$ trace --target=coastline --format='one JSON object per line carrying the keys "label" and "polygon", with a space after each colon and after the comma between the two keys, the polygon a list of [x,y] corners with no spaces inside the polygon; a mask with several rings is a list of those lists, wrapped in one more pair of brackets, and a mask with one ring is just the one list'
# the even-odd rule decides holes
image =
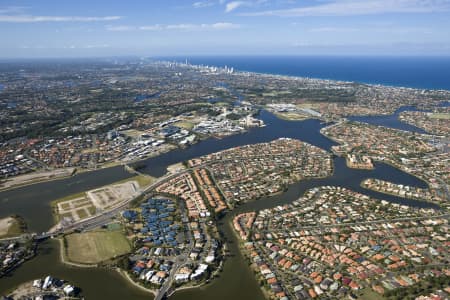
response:
{"label": "coastline", "polygon": [[[276,78],[291,78],[303,80],[307,79],[314,80],[318,80],[331,82],[354,83],[369,86],[384,86],[390,88],[397,88],[415,90],[446,91],[450,91],[450,87],[433,87],[417,86],[418,82],[409,84],[401,83],[396,84],[394,83],[386,83],[366,80],[349,80],[333,78],[326,76],[317,76],[297,75],[287,74],[279,71],[278,73],[273,71],[272,72],[254,71],[242,69],[231,62],[222,61],[221,63],[217,62],[201,62],[190,64],[188,65],[197,67],[206,65],[220,68],[226,65],[234,68],[234,74],[245,75],[252,74],[264,76],[272,76]],[[294,55],[288,57],[293,59],[298,58],[337,58],[345,58],[364,57],[362,56],[340,56],[324,55],[326,56],[318,55]],[[165,57],[161,56],[155,57],[158,62],[172,62],[174,61],[181,64],[184,64],[186,57],[172,56]],[[259,56],[255,56],[262,59],[278,58],[281,56],[271,55],[263,55]],[[200,59],[209,57],[207,56],[195,56],[187,57],[188,60],[197,58]],[[385,56],[370,55],[369,58],[384,58]],[[234,57],[232,56],[211,56],[225,59]],[[244,55],[242,56],[236,56],[242,58],[255,57],[251,55]],[[435,58],[432,56],[418,56],[422,58]],[[401,55],[396,58],[403,58]],[[413,58],[417,56],[410,56]]]}
{"label": "coastline", "polygon": [[[75,176],[79,173],[84,173],[79,171],[75,168],[70,175],[57,176],[53,177],[51,176],[48,178],[32,180],[29,182],[22,183],[10,185],[11,186],[3,186],[3,184],[2,183],[0,188],[0,192],[8,191],[24,187],[29,186],[36,184],[61,180],[69,178]],[[36,174],[39,172],[33,172],[27,174],[19,175],[19,177],[28,175],[32,174]],[[65,168],[61,168],[63,169],[56,169],[59,170],[65,170]],[[15,178],[17,177],[13,177],[13,181]]]}
{"label": "coastline", "polygon": [[[72,267],[79,268],[98,268],[100,267],[96,264],[84,264],[76,263],[72,262],[67,259],[66,260],[65,252],[64,254],[65,249],[62,238],[58,238],[59,245],[60,261],[64,264]],[[135,287],[139,289],[147,292],[152,294],[156,297],[156,291],[146,288],[132,280],[126,272],[119,268],[115,268],[114,270],[116,271],[125,279]]]}
{"label": "coastline", "polygon": [[128,274],[128,273],[119,268],[114,269],[127,281],[132,285],[137,288],[143,291],[150,293],[155,297],[157,296],[157,292],[155,290],[149,289],[135,282]]}
{"label": "coastline", "polygon": [[[71,177],[75,177],[79,174],[89,173],[91,172],[113,168],[115,168],[119,166],[123,166],[128,173],[138,175],[139,172],[131,167],[129,165],[138,164],[146,161],[149,159],[157,157],[161,155],[177,149],[181,149],[183,148],[174,146],[166,149],[166,151],[158,151],[141,159],[141,158],[124,162],[118,161],[112,161],[104,163],[99,165],[95,168],[82,168],[78,167],[60,168],[55,169],[54,171],[61,171],[59,172],[67,171],[74,168],[70,175],[60,176],[54,178],[42,179],[32,181],[21,184],[13,185],[6,187],[0,186],[0,192],[8,191],[20,188],[37,184],[50,182],[67,179]],[[12,177],[13,179],[22,176],[33,174],[37,174],[42,171],[37,171],[26,174],[20,175],[16,177]]]}

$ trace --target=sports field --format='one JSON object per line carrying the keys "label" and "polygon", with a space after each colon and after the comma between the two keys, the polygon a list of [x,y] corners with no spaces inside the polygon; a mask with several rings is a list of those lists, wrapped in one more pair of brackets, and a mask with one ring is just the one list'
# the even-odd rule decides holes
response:
{"label": "sports field", "polygon": [[131,249],[129,242],[120,230],[110,231],[102,230],[83,233],[76,233],[66,236],[67,243],[67,247],[66,251],[68,260],[78,263],[91,264],[98,263],[129,252]]}

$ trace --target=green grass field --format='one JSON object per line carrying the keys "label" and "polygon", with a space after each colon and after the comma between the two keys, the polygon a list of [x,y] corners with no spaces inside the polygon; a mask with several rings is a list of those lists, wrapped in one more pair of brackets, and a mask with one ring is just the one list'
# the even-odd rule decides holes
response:
{"label": "green grass field", "polygon": [[381,300],[386,298],[375,292],[370,288],[366,288],[359,292],[361,292],[361,296],[358,297],[358,299],[365,300]]}
{"label": "green grass field", "polygon": [[109,231],[99,230],[85,233],[76,233],[66,236],[67,244],[66,252],[68,260],[78,263],[92,264],[97,263],[128,253],[131,249],[130,243],[129,242],[121,231]]}
{"label": "green grass field", "polygon": [[192,122],[186,121],[180,121],[175,123],[174,124],[174,125],[188,130],[192,130],[192,128],[196,125]]}

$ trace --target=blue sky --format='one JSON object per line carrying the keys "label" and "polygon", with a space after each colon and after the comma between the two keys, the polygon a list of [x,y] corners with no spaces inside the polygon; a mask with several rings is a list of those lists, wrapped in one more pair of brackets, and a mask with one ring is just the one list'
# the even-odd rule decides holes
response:
{"label": "blue sky", "polygon": [[98,1],[40,0],[18,1],[0,0],[0,57],[60,57],[130,55],[146,56],[197,55],[370,55],[450,55],[450,0],[244,0],[240,1],[220,0],[156,0]]}

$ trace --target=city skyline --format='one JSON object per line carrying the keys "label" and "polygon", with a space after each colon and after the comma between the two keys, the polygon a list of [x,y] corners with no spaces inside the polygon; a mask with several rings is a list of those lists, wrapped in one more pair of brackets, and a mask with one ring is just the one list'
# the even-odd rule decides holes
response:
{"label": "city skyline", "polygon": [[263,0],[243,1],[209,0],[193,1],[132,1],[116,3],[101,1],[56,2],[52,1],[4,1],[0,6],[0,30],[3,40],[0,50],[0,58],[29,57],[76,57],[129,55],[150,56],[205,55],[425,55],[448,55],[450,48],[450,0],[379,0],[361,1],[357,0],[297,1],[284,0],[272,1]]}

